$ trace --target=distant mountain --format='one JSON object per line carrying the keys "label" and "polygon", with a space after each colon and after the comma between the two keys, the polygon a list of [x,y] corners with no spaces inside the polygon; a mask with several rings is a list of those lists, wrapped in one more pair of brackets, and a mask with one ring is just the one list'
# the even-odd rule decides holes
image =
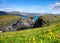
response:
{"label": "distant mountain", "polygon": [[9,12],[9,14],[21,16],[40,16],[42,14],[40,13],[28,13],[17,11],[11,11],[13,12]]}
{"label": "distant mountain", "polygon": [[28,13],[28,16],[41,16],[43,14],[39,13]]}
{"label": "distant mountain", "polygon": [[11,12],[7,12],[11,15],[21,16],[20,12],[18,11],[13,11]]}
{"label": "distant mountain", "polygon": [[[17,11],[7,12],[4,11],[0,11],[0,15],[7,15],[7,14],[11,15],[22,16],[39,16],[44,15],[49,13],[29,13]],[[55,15],[59,15],[60,17],[60,14],[54,14]],[[53,15],[53,14],[49,14],[52,15]]]}
{"label": "distant mountain", "polygon": [[17,11],[8,12],[2,11],[0,11],[0,15],[7,15],[7,14],[11,15],[22,16],[39,16],[43,14],[39,13],[29,13]]}
{"label": "distant mountain", "polygon": [[2,11],[0,11],[0,15],[7,15],[9,13]]}

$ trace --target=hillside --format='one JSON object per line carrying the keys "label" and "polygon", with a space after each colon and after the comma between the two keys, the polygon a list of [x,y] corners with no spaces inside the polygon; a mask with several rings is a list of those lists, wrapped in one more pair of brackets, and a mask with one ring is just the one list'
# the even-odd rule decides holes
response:
{"label": "hillside", "polygon": [[58,15],[49,14],[45,15],[42,15],[42,17],[45,21],[54,20],[58,20],[56,19],[60,20],[60,16]]}
{"label": "hillside", "polygon": [[48,15],[50,14],[46,15],[42,15],[43,20],[47,22],[47,26],[49,22],[49,25],[55,24],[60,22],[60,16],[58,15],[54,15],[52,14]]}
{"label": "hillside", "polygon": [[9,15],[0,15],[0,27],[3,27],[9,25],[11,23],[16,22],[14,21],[18,20],[19,16],[15,16]]}
{"label": "hillside", "polygon": [[25,30],[14,32],[9,32],[1,33],[0,36],[0,43],[60,43],[60,23],[58,24],[57,24],[46,27],[33,29]]}
{"label": "hillside", "polygon": [[48,26],[54,24],[56,24],[60,22],[60,16],[59,15],[47,14],[45,15],[41,15],[35,22],[34,27]]}
{"label": "hillside", "polygon": [[0,15],[7,15],[8,13],[4,11],[0,11]]}

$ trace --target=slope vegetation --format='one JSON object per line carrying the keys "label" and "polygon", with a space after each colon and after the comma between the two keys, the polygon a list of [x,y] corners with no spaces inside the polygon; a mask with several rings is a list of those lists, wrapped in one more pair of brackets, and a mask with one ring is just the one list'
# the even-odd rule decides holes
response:
{"label": "slope vegetation", "polygon": [[60,16],[58,15],[47,14],[45,15],[41,15],[36,21],[34,25],[34,27],[38,27],[47,26],[54,24],[56,24],[60,22]]}
{"label": "slope vegetation", "polygon": [[42,15],[43,20],[47,22],[48,23],[49,21],[49,24],[53,24],[58,23],[60,22],[60,16],[58,15],[49,14],[47,15]]}
{"label": "slope vegetation", "polygon": [[40,28],[38,28],[34,29],[36,28],[33,29],[25,30],[14,32],[9,32],[1,33],[0,36],[0,43],[60,43],[60,23],[46,27]]}
{"label": "slope vegetation", "polygon": [[9,24],[14,22],[15,21],[19,18],[19,16],[7,15],[0,15],[0,27],[3,27]]}

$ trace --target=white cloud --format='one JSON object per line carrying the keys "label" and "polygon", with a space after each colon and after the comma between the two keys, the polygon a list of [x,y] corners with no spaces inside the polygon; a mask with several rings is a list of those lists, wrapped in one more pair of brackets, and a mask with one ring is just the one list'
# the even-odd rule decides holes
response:
{"label": "white cloud", "polygon": [[54,10],[50,13],[55,14],[60,14],[60,11],[58,10]]}
{"label": "white cloud", "polygon": [[57,3],[49,5],[49,7],[50,9],[54,9],[59,10],[60,8],[60,2],[57,2]]}
{"label": "white cloud", "polygon": [[17,8],[6,7],[1,9],[0,10],[3,11],[7,11],[8,12],[13,11],[17,11],[24,12],[24,10]]}
{"label": "white cloud", "polygon": [[32,12],[31,13],[33,12],[34,13],[38,13],[42,12],[40,13],[44,12],[41,10],[42,6],[39,6],[35,5],[37,6],[32,6],[28,8],[26,8],[27,13],[28,12]]}
{"label": "white cloud", "polygon": [[11,9],[9,8],[4,8],[0,9],[2,11],[11,11]]}

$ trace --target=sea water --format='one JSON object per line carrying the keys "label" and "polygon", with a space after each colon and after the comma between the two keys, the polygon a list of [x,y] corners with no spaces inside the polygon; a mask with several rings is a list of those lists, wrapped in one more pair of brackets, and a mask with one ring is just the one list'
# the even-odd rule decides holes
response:
{"label": "sea water", "polygon": [[[34,21],[36,21],[37,20],[39,16],[34,16]],[[27,19],[29,17],[27,16],[21,16],[25,19]]]}

